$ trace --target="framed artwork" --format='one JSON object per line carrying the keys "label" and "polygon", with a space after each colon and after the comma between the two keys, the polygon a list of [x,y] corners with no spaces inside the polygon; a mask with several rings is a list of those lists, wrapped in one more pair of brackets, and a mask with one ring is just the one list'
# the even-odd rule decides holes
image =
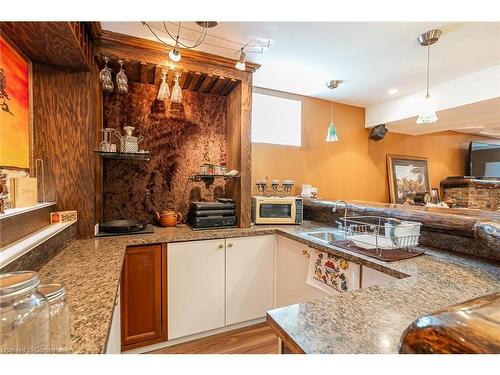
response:
{"label": "framed artwork", "polygon": [[406,197],[412,197],[419,192],[431,192],[429,179],[427,159],[425,158],[388,154],[387,159],[388,176],[390,199],[390,203],[404,203]]}
{"label": "framed artwork", "polygon": [[30,168],[32,147],[31,74],[31,62],[8,40],[6,36],[0,33],[0,169],[23,171],[29,172]]}

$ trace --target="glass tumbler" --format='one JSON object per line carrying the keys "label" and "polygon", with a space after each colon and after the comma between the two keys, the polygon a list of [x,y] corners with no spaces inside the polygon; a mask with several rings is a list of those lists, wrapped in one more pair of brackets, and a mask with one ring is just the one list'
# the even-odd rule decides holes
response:
{"label": "glass tumbler", "polygon": [[0,353],[21,353],[25,354],[44,353],[48,353],[50,349],[50,324],[49,305],[47,299],[41,294],[37,292],[37,288],[40,283],[39,276],[36,272],[30,271],[15,272],[0,274]]}
{"label": "glass tumbler", "polygon": [[53,284],[40,285],[38,288],[38,292],[45,296],[48,300],[50,312],[50,349],[51,353],[68,353],[70,346],[69,313],[69,307],[67,302],[65,286],[60,283],[51,283]]}

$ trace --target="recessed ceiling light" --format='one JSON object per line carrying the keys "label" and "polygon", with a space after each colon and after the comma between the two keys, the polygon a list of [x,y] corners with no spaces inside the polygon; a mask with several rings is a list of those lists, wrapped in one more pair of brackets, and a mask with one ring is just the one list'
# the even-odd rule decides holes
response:
{"label": "recessed ceiling light", "polygon": [[396,88],[392,88],[388,90],[388,94],[393,95],[398,93],[400,91]]}

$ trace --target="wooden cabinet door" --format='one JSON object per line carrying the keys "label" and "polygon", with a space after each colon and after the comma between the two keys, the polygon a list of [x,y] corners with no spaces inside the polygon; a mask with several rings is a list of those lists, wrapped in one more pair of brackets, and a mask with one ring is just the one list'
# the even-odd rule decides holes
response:
{"label": "wooden cabinet door", "polygon": [[224,327],[225,252],[225,240],[194,241],[168,244],[168,333],[168,340],[218,328]]}
{"label": "wooden cabinet door", "polygon": [[299,242],[277,235],[276,262],[276,301],[275,306],[276,308],[298,303],[307,301],[307,287],[306,280],[307,276],[309,259],[306,254],[311,250],[307,246]]}
{"label": "wooden cabinet door", "polygon": [[121,335],[122,351],[167,340],[166,293],[166,265],[165,246],[155,245],[135,246],[127,247],[122,274],[121,291]]}
{"label": "wooden cabinet door", "polygon": [[229,325],[254,319],[265,317],[266,311],[273,308],[274,290],[273,276],[274,272],[274,257],[275,239],[274,235],[226,239],[226,325]]}

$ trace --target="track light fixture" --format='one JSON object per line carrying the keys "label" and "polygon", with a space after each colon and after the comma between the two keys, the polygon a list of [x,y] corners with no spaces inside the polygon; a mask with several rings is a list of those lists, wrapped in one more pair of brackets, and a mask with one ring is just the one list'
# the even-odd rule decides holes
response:
{"label": "track light fixture", "polygon": [[235,66],[238,70],[245,71],[246,67],[245,63],[246,57],[246,53],[244,52],[244,48],[243,46],[240,50],[240,57],[238,61],[236,62]]}
{"label": "track light fixture", "polygon": [[169,53],[169,56],[171,60],[175,62],[179,62],[181,59],[180,46],[178,41],[178,37],[177,37],[175,46],[174,47]]}

